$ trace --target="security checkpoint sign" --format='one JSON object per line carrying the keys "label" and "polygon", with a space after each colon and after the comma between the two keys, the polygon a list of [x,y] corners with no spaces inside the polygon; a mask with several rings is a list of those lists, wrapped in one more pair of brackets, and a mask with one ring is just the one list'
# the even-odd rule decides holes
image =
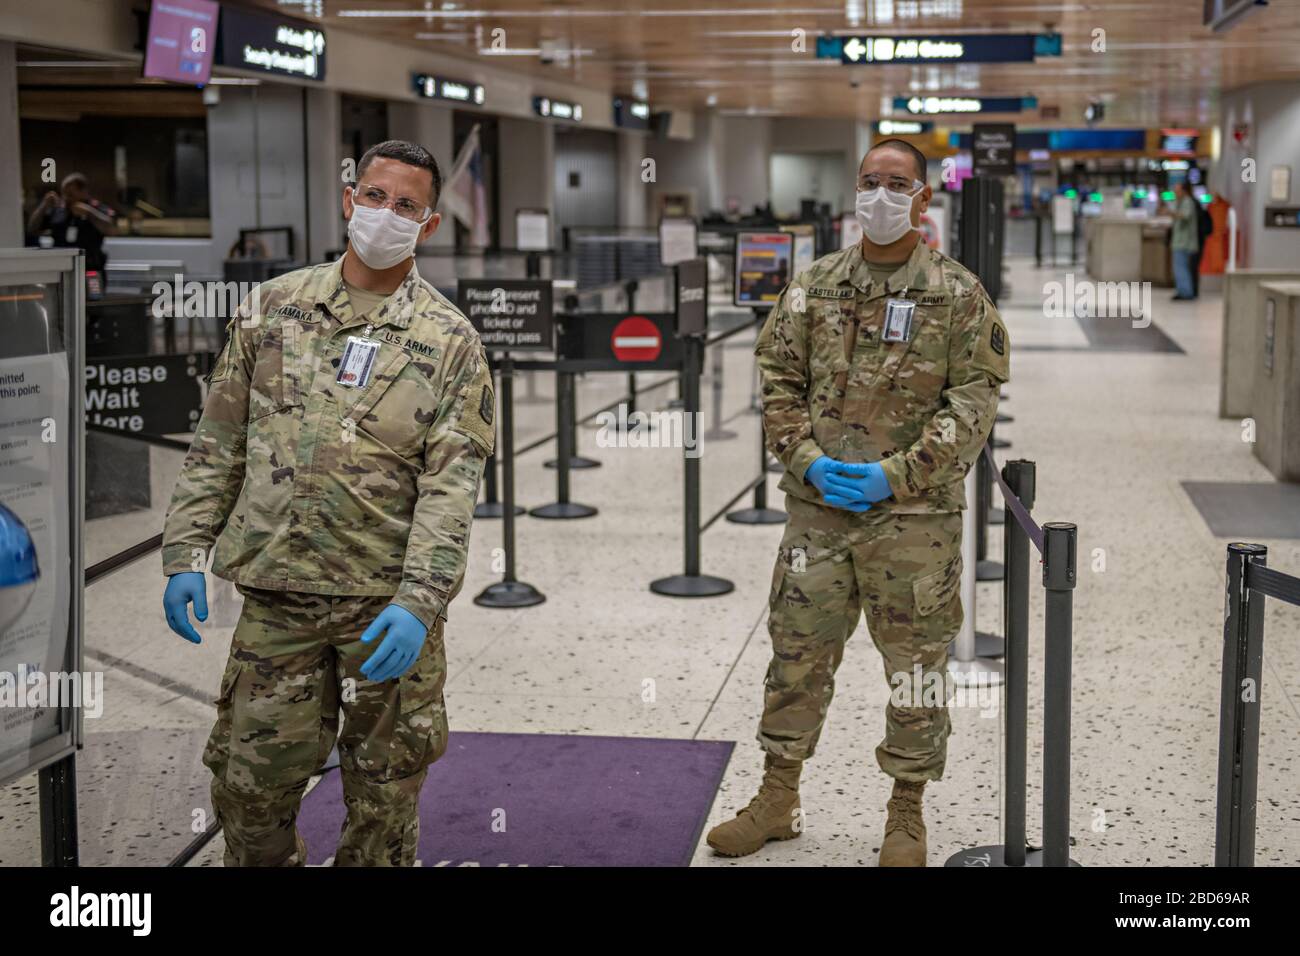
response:
{"label": "security checkpoint sign", "polygon": [[554,319],[552,307],[552,285],[550,280],[463,279],[458,281],[457,292],[458,306],[478,332],[485,348],[491,351],[532,352],[550,352],[554,346]]}
{"label": "security checkpoint sign", "polygon": [[1014,124],[973,124],[971,146],[973,162],[973,171],[976,176],[990,176],[1013,175],[1015,170],[1016,130]]}

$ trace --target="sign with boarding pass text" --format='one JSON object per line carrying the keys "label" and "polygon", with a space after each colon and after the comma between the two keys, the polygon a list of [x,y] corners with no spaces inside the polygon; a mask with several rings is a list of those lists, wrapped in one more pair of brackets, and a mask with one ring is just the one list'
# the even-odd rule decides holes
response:
{"label": "sign with boarding pass text", "polygon": [[552,284],[550,280],[492,279],[463,279],[458,281],[457,292],[458,306],[478,332],[484,347],[490,351],[517,351],[548,352],[554,349],[554,326]]}

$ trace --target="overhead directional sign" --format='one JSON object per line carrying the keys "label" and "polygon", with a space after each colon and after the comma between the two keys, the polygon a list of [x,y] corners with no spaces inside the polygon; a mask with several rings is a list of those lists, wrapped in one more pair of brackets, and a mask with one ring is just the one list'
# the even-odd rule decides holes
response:
{"label": "overhead directional sign", "polygon": [[484,85],[425,74],[413,74],[413,84],[415,95],[427,98],[440,99],[483,105],[485,98],[485,90]]}
{"label": "overhead directional sign", "polygon": [[997,98],[964,97],[958,96],[913,96],[911,97],[896,97],[893,101],[893,110],[919,115],[926,115],[960,113],[1014,113],[1037,109],[1037,97],[1013,98],[1009,97]]}
{"label": "overhead directional sign", "polygon": [[930,121],[907,120],[893,120],[885,119],[883,120],[875,121],[873,125],[875,130],[882,135],[917,135],[931,132],[935,125]]}
{"label": "overhead directional sign", "polygon": [[819,37],[816,49],[817,58],[837,58],[847,65],[905,63],[990,63],[1033,62],[1036,56],[1059,56],[1061,52],[1060,34],[956,34],[927,36],[883,36]]}

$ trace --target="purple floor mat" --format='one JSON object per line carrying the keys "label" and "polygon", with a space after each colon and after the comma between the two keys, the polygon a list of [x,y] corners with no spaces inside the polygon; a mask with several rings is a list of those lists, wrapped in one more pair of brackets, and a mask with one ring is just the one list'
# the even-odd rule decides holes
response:
{"label": "purple floor mat", "polygon": [[[588,736],[452,732],[447,753],[431,767],[420,801],[420,838],[417,858],[421,865],[638,866],[685,866],[689,863],[732,750],[733,742]],[[309,863],[319,866],[334,854],[344,815],[341,778],[338,770],[332,771],[304,799],[297,825],[309,848]]]}

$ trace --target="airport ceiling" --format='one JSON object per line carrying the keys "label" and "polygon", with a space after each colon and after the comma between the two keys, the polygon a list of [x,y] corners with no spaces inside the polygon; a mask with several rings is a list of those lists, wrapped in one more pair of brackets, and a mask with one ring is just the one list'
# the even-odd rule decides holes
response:
{"label": "airport ceiling", "polygon": [[[1059,118],[1035,125],[1080,126],[1088,102],[1106,103],[1105,125],[1206,125],[1216,118],[1219,92],[1260,81],[1300,78],[1300,0],[1276,0],[1217,35],[1201,24],[1202,0],[1038,2],[1031,0],[729,0],[433,0],[251,0],[253,5],[322,20],[326,27],[355,30],[473,60],[491,56],[498,65],[649,98],[652,107],[750,111],[761,114],[880,118],[889,98],[919,94],[1037,97],[1039,107],[1059,107]],[[1020,64],[846,65],[813,55],[819,34],[1045,33],[1062,34],[1063,55]],[[806,52],[792,51],[792,30],[805,30]],[[492,50],[493,29],[503,28],[505,52]],[[1105,52],[1093,52],[1095,30],[1104,30]],[[542,49],[549,51],[552,63],[542,63]]]}

